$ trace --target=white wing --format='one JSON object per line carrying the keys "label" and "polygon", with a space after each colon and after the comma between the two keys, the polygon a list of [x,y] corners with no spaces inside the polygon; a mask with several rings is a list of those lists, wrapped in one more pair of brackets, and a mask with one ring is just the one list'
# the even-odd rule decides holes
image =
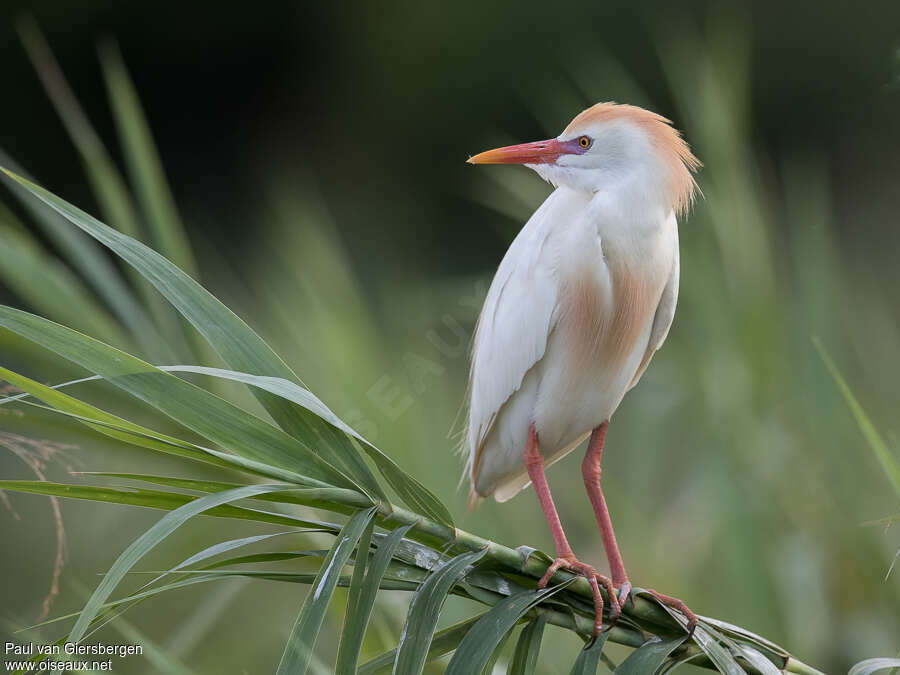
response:
{"label": "white wing", "polygon": [[532,216],[511,245],[499,267],[490,288],[479,319],[474,342],[470,384],[471,393],[468,428],[468,470],[473,479],[482,447],[502,408],[521,385],[527,373],[544,355],[550,335],[557,321],[557,297],[558,287],[555,261],[546,249],[547,240],[552,232],[554,222],[567,215],[571,207],[562,191],[557,189]]}
{"label": "white wing", "polygon": [[680,273],[680,260],[677,229],[675,229],[675,240],[674,259],[671,273],[662,293],[654,318],[648,345],[645,355],[628,389],[635,387],[648,366],[654,354],[663,344],[668,335],[674,317],[679,289]]}

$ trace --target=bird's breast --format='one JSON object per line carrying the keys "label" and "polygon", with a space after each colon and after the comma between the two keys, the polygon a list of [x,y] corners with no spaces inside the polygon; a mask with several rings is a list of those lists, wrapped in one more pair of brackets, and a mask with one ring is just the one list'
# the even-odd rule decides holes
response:
{"label": "bird's breast", "polygon": [[661,289],[660,283],[640,269],[633,269],[624,261],[609,258],[596,260],[594,267],[583,266],[562,280],[560,288],[560,336],[566,341],[572,367],[577,369],[598,365],[614,370],[623,367],[634,351],[655,311]]}

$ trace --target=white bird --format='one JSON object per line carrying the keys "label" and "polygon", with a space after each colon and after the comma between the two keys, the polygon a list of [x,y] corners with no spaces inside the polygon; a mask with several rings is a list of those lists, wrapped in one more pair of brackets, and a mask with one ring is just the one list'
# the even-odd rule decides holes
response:
{"label": "white bird", "polygon": [[[493,280],[478,321],[472,356],[467,438],[469,474],[473,495],[505,501],[533,482],[554,540],[557,558],[538,586],[543,587],[560,567],[586,576],[591,584],[596,608],[595,633],[601,628],[603,602],[597,582],[608,589],[613,622],[631,589],[619,551],[600,484],[602,447],[608,423],[627,391],[636,385],[656,350],[662,346],[674,317],[679,282],[678,218],[687,214],[698,188],[692,174],[701,166],[681,136],[664,117],[638,107],[601,102],[580,113],[557,138],[490,150],[467,160],[474,164],[525,164],[556,188],[525,224],[504,257]],[[613,579],[609,579],[576,559],[565,536],[543,470],[577,447],[589,434],[591,438],[582,466],[583,478],[600,528]],[[685,613],[692,631],[697,618],[680,600],[654,593],[661,601]]]}

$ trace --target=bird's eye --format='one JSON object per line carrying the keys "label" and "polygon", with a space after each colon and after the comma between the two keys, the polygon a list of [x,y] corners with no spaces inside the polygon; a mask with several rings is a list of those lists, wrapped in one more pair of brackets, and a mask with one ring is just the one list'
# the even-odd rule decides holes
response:
{"label": "bird's eye", "polygon": [[578,140],[580,147],[586,150],[590,147],[592,143],[592,139],[587,136],[581,136]]}

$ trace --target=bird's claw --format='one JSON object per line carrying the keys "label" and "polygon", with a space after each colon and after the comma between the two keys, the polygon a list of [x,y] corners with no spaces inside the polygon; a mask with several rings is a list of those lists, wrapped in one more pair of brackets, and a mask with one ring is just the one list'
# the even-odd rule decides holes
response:
{"label": "bird's claw", "polygon": [[631,596],[632,584],[626,580],[620,587],[618,593],[618,600],[621,607],[624,607],[627,602],[633,602]]}
{"label": "bird's claw", "polygon": [[686,628],[689,637],[692,637],[698,624],[698,618],[696,614],[688,608],[684,602],[679,599],[670,596],[664,595],[652,589],[647,589],[648,592],[661,603],[680,612],[687,620],[687,624]]}
{"label": "bird's claw", "polygon": [[611,580],[607,577],[600,574],[591,566],[581,562],[573,557],[559,557],[554,560],[538,583],[539,590],[545,588],[551,579],[560,568],[583,576],[587,579],[592,591],[595,610],[595,621],[593,631],[594,638],[602,632],[602,618],[604,606],[604,602],[599,586],[603,585],[607,592],[610,604],[609,614],[610,618],[610,628],[614,625],[621,613],[621,605]]}

